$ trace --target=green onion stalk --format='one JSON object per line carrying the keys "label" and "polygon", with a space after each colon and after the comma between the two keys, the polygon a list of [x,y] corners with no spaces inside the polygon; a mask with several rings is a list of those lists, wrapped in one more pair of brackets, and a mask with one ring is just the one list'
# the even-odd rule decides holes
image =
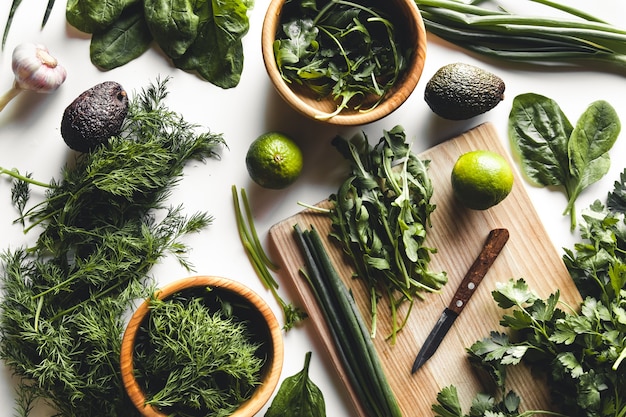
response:
{"label": "green onion stalk", "polygon": [[489,8],[481,6],[486,0],[474,0],[469,3],[458,0],[414,0],[420,10],[426,29],[431,33],[467,50],[498,59],[535,64],[563,64],[580,66],[592,63],[604,63],[623,71],[626,67],[626,30],[620,29],[598,18],[578,9],[547,0],[526,0],[534,3],[538,3],[563,13],[564,17],[548,17],[526,16],[508,12],[503,7]]}

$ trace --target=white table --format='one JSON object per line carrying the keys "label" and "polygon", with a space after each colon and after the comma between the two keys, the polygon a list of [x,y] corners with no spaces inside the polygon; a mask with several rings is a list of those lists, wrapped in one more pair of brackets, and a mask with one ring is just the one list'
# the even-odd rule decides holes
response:
{"label": "white table", "polygon": [[[58,0],[44,31],[39,28],[46,2],[25,1],[18,10],[5,49],[0,55],[0,90],[8,90],[12,85],[11,52],[21,42],[43,43],[69,72],[64,86],[50,96],[25,92],[10,103],[0,115],[0,166],[32,173],[35,178],[45,181],[58,176],[61,168],[72,155],[60,137],[60,123],[63,110],[81,92],[102,81],[113,80],[122,84],[131,95],[159,77],[170,76],[168,106],[189,120],[223,134],[228,145],[220,160],[189,166],[185,178],[172,195],[173,204],[183,203],[187,212],[206,211],[216,217],[213,225],[200,235],[189,237],[188,242],[193,249],[189,256],[198,274],[217,275],[240,280],[264,295],[278,316],[282,318],[282,312],[270,294],[263,288],[242,248],[237,232],[231,196],[231,184],[246,188],[251,200],[259,233],[264,238],[270,226],[300,210],[297,201],[318,202],[334,192],[345,174],[346,166],[329,141],[337,134],[349,136],[361,129],[376,142],[383,130],[402,124],[416,153],[486,121],[493,123],[508,146],[507,121],[513,98],[520,93],[534,92],[556,99],[573,124],[591,101],[603,99],[614,105],[626,126],[626,83],[623,75],[589,70],[551,70],[547,68],[531,69],[472,55],[429,35],[427,59],[421,80],[412,96],[395,112],[383,120],[358,128],[341,128],[320,125],[299,115],[286,105],[275,92],[265,72],[260,51],[261,26],[269,0],[258,0],[250,14],[251,28],[244,40],[245,65],[240,84],[235,89],[223,90],[175,68],[154,48],[126,66],[107,72],[98,71],[89,61],[89,37],[76,31],[65,22],[65,2]],[[436,117],[423,100],[424,85],[438,68],[452,62],[468,62],[490,70],[503,78],[506,84],[506,99],[489,113],[467,121],[451,122]],[[280,191],[264,190],[252,183],[247,174],[244,159],[249,143],[259,135],[270,130],[280,130],[294,137],[305,152],[305,167],[302,177],[290,188]],[[336,380],[333,368],[313,333],[305,325],[284,335],[286,354],[282,378],[292,375],[301,369],[306,351],[314,351],[310,376],[324,391],[328,416],[353,416],[343,387]],[[569,232],[569,218],[561,215],[567,201],[562,193],[525,185],[559,253],[579,240],[577,234]],[[11,205],[8,179],[0,179],[1,250],[32,242],[37,234],[24,235],[20,226],[11,223],[18,215]],[[625,167],[626,135],[624,131],[611,153],[613,162],[609,174],[582,194],[577,204],[579,212],[597,198],[603,200]],[[626,27],[626,3],[620,0],[566,1],[621,27]],[[189,275],[173,260],[167,259],[152,272],[163,283]],[[9,371],[4,368],[0,380],[0,402],[7,411],[13,402],[13,382]],[[4,27],[10,2],[5,0],[0,7],[0,24]],[[33,199],[43,195],[41,191],[33,189]],[[281,286],[281,293],[289,299],[290,293]],[[37,415],[48,415],[42,409]]]}

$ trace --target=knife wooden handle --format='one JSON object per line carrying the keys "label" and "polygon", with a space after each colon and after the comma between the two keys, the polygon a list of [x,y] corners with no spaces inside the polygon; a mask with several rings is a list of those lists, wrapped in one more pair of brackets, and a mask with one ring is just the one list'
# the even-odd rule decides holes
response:
{"label": "knife wooden handle", "polygon": [[507,229],[500,228],[491,230],[480,253],[466,274],[459,286],[448,308],[450,310],[459,315],[477,288],[491,266],[505,245],[509,238],[509,233]]}

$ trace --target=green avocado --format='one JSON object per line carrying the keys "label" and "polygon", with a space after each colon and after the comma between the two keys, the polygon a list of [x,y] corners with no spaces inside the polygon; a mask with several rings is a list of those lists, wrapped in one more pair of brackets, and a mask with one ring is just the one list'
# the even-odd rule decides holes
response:
{"label": "green avocado", "polygon": [[504,97],[505,84],[501,78],[490,72],[478,67],[463,63],[453,63],[441,67],[428,82],[425,88],[424,99],[434,113],[445,119],[454,120],[466,120],[484,113],[494,108]]}

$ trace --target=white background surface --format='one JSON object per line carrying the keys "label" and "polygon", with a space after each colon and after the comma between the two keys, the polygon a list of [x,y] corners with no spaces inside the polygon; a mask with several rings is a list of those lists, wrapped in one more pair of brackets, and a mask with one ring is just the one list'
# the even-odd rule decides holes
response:
{"label": "white background surface", "polygon": [[[240,84],[235,89],[223,90],[173,67],[155,47],[138,59],[123,67],[107,72],[97,70],[89,61],[89,37],[76,31],[65,23],[65,2],[58,0],[47,25],[41,31],[40,26],[46,2],[25,0],[18,10],[4,51],[0,53],[0,92],[7,90],[12,86],[11,54],[14,47],[23,41],[45,44],[69,73],[65,84],[51,96],[23,92],[0,113],[0,166],[32,173],[33,177],[45,182],[58,175],[63,165],[74,156],[62,140],[59,128],[63,110],[81,92],[104,80],[118,81],[132,95],[159,77],[170,76],[168,108],[184,115],[187,120],[223,134],[228,145],[219,161],[214,160],[188,167],[185,177],[172,196],[172,204],[183,203],[187,213],[206,211],[215,217],[214,223],[204,232],[187,240],[193,249],[189,256],[199,274],[218,275],[242,281],[264,296],[282,322],[282,312],[270,294],[262,287],[243,250],[237,233],[231,195],[231,184],[247,189],[262,240],[270,226],[301,210],[296,201],[316,203],[335,191],[346,172],[346,164],[329,143],[336,134],[349,135],[363,129],[372,141],[378,141],[382,132],[400,123],[418,152],[486,121],[493,123],[508,148],[506,126],[512,100],[518,93],[535,92],[557,100],[573,125],[590,102],[603,98],[613,105],[622,119],[624,130],[611,152],[612,168],[606,177],[583,193],[577,204],[579,212],[597,198],[603,200],[626,165],[626,83],[623,75],[600,71],[533,68],[495,61],[472,55],[430,35],[426,63],[421,80],[413,94],[402,107],[385,119],[359,128],[340,128],[322,125],[302,117],[289,108],[274,91],[263,65],[260,46],[261,25],[269,0],[258,0],[250,13],[250,30],[244,41],[245,65]],[[423,101],[424,85],[439,67],[452,62],[464,62],[478,65],[499,75],[506,83],[506,99],[489,113],[467,121],[452,122],[437,118]],[[277,129],[293,137],[305,151],[305,166],[303,175],[296,184],[283,191],[270,191],[259,188],[248,177],[244,160],[248,146],[259,134]],[[313,350],[311,377],[324,391],[328,416],[351,416],[350,404],[314,334],[305,325],[285,334],[285,359],[282,378],[292,375],[301,369],[306,351]],[[569,231],[569,219],[561,215],[566,203],[564,195],[553,190],[533,188],[524,183],[559,254],[579,239]],[[20,226],[11,224],[18,215],[10,203],[10,181],[0,178],[0,251],[34,241],[37,232],[25,236]],[[622,28],[626,28],[626,3],[620,0],[563,1],[597,15]],[[175,261],[167,259],[152,272],[163,283],[189,275]],[[0,403],[8,415],[14,396],[10,372],[0,366]],[[4,0],[0,8],[0,23],[3,28],[11,2]],[[524,13],[529,2],[518,0],[516,7]],[[43,196],[43,190],[32,189],[33,199]],[[289,289],[281,287],[283,297],[290,299]]]}

